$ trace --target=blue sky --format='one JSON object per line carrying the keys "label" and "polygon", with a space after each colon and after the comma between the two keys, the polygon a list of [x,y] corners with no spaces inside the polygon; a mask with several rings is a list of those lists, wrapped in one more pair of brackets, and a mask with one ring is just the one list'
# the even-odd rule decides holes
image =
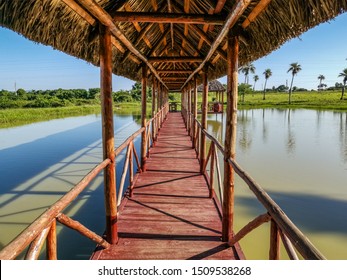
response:
{"label": "blue sky", "polygon": [[[16,88],[24,88],[25,90],[38,89],[77,88],[87,88],[99,87],[99,68],[46,46],[34,43],[7,29],[0,27],[0,89],[14,90],[16,83]],[[302,71],[295,77],[294,86],[312,89],[316,89],[319,82],[317,78],[322,73],[326,78],[323,82],[329,86],[333,86],[337,82],[342,82],[341,78],[336,77],[347,65],[347,38],[346,34],[347,18],[347,12],[327,23],[322,24],[308,31],[300,37],[289,41],[279,49],[253,63],[256,68],[256,73],[260,78],[255,89],[261,89],[264,84],[264,77],[263,73],[266,68],[271,68],[273,75],[268,79],[267,87],[278,86],[282,84],[290,83],[291,76],[287,71],[291,62],[298,62],[302,67]],[[113,76],[113,90],[130,89],[134,82],[123,77]],[[245,78],[241,74],[238,82],[243,82]],[[219,80],[226,84],[225,77]],[[249,83],[254,83],[251,75]]]}

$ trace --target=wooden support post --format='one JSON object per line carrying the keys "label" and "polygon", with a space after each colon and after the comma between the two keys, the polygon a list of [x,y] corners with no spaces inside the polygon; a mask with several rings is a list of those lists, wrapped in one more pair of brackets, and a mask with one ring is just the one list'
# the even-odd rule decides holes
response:
{"label": "wooden support post", "polygon": [[191,87],[189,83],[187,88],[188,106],[188,135],[192,134],[191,133],[191,119],[192,121],[191,112]]}
{"label": "wooden support post", "polygon": [[56,224],[56,220],[53,220],[48,233],[46,241],[46,259],[51,260],[57,260],[57,239]]}
{"label": "wooden support post", "polygon": [[228,38],[228,47],[227,52],[228,58],[227,81],[227,109],[225,138],[224,147],[225,151],[224,166],[224,182],[222,210],[223,215],[222,222],[222,239],[225,243],[232,239],[233,231],[234,197],[234,173],[232,167],[228,162],[228,158],[235,158],[235,154],[237,118],[237,109],[238,87],[238,60],[239,46],[238,37],[233,37],[230,31]]}
{"label": "wooden support post", "polygon": [[104,175],[104,191],[105,199],[106,221],[106,238],[108,242],[112,244],[117,243],[118,239],[117,226],[116,183],[115,163],[114,144],[113,108],[112,101],[112,53],[111,34],[109,28],[100,24],[100,64],[101,86],[102,125],[103,135],[103,158],[105,159],[109,158],[112,162],[105,168]]}
{"label": "wooden support post", "polygon": [[[147,66],[143,64],[142,69],[142,91],[141,100],[142,104],[141,119],[141,126],[145,128],[146,128],[146,99],[147,79]],[[141,163],[142,171],[145,172],[146,170],[146,148],[147,144],[146,139],[146,131],[145,129],[142,133],[141,138]]]}
{"label": "wooden support post", "polygon": [[[152,118],[154,118],[156,114],[156,80],[154,75],[152,75]],[[153,141],[152,143],[153,147],[155,145],[156,135],[156,124],[155,119],[153,119],[152,126],[152,137]]]}
{"label": "wooden support post", "polygon": [[207,128],[207,115],[208,91],[208,83],[207,76],[208,68],[206,67],[204,68],[203,79],[203,83],[202,104],[202,119],[201,123],[202,127],[201,132],[200,155],[200,170],[203,175],[204,171],[204,168],[206,160],[206,137],[204,133],[203,134],[203,130]]}
{"label": "wooden support post", "polygon": [[197,79],[195,75],[194,80],[193,98],[193,142],[192,147],[195,148],[196,137],[197,125],[195,121],[195,120],[197,117],[197,83]]}
{"label": "wooden support post", "polygon": [[275,221],[273,220],[271,220],[270,235],[270,242],[269,259],[272,260],[279,260],[280,256],[280,234],[279,229]]}

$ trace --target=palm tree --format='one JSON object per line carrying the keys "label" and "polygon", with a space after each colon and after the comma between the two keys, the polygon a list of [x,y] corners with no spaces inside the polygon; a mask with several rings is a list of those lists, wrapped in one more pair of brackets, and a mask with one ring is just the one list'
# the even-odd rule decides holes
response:
{"label": "palm tree", "polygon": [[340,99],[343,100],[344,96],[345,87],[347,82],[347,68],[346,68],[337,76],[339,77],[343,77],[343,81],[342,94]]}
{"label": "palm tree", "polygon": [[302,71],[301,65],[296,62],[290,64],[290,68],[288,69],[287,73],[290,72],[292,73],[292,77],[291,84],[289,92],[289,104],[291,104],[291,99],[292,89],[294,77],[301,69]]}
{"label": "palm tree", "polygon": [[263,100],[265,100],[266,87],[267,81],[270,76],[272,76],[272,72],[271,69],[266,69],[263,73],[265,76],[265,82],[263,96]]}
{"label": "palm tree", "polygon": [[256,69],[254,65],[251,63],[250,63],[246,64],[247,65],[241,67],[240,70],[245,76],[245,84],[248,84],[248,77],[249,73],[255,74],[253,73],[255,73],[255,69]]}
{"label": "palm tree", "polygon": [[254,75],[253,78],[254,82],[253,91],[254,93],[256,83],[259,79],[259,76],[258,75]]}
{"label": "palm tree", "polygon": [[323,86],[322,81],[325,80],[325,76],[321,74],[318,76],[318,78],[320,82],[318,87],[320,90]]}

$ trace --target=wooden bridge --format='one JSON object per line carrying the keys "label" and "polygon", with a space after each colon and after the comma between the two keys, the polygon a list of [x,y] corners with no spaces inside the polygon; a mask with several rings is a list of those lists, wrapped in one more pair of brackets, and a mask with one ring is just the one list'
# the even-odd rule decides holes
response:
{"label": "wooden bridge", "polygon": [[208,184],[205,177],[200,171],[200,165],[185,126],[181,113],[170,113],[161,130],[156,143],[149,153],[149,157],[146,163],[146,172],[140,173],[137,178],[131,195],[124,198],[119,211],[118,226],[119,241],[105,250],[98,251],[93,255],[92,259],[239,259],[244,257],[238,247],[230,247],[226,242],[221,242],[221,231],[222,227],[219,203],[215,197],[210,198]]}

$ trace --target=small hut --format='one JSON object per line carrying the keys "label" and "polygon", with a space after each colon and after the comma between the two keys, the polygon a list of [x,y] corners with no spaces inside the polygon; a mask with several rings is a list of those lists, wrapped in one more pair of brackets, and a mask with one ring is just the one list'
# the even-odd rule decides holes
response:
{"label": "small hut", "polygon": [[[211,112],[218,113],[222,113],[223,111],[224,98],[224,94],[226,90],[224,86],[217,80],[213,80],[208,83],[208,92],[211,93],[215,93],[216,96],[212,103],[209,103],[209,111]],[[203,92],[203,86],[202,84],[197,87],[198,92]]]}

